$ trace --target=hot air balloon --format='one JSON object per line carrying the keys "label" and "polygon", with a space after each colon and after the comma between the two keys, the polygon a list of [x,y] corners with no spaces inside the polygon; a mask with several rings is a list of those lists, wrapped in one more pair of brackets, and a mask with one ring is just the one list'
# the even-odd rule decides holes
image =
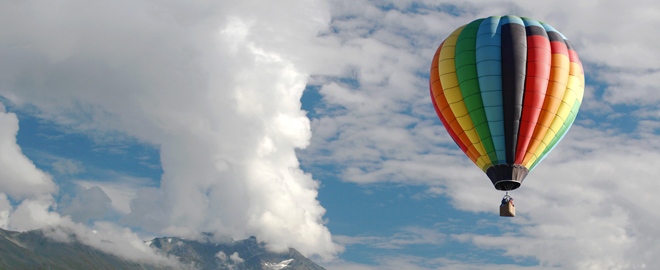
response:
{"label": "hot air balloon", "polygon": [[449,134],[470,160],[486,173],[497,190],[510,191],[518,188],[530,171],[534,169],[565,135],[576,118],[584,94],[584,72],[577,54],[565,36],[549,25],[529,18],[513,16],[492,16],[475,20],[457,29],[443,41],[435,53],[430,72],[430,89],[432,102],[439,117]]}

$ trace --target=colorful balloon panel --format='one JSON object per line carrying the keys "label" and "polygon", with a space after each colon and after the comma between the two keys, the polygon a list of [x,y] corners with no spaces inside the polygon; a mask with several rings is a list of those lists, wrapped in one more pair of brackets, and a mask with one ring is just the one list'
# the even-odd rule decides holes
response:
{"label": "colorful balloon panel", "polygon": [[527,18],[514,16],[494,16],[474,21],[457,29],[438,47],[431,66],[430,91],[434,107],[443,124],[452,138],[468,157],[487,174],[498,190],[510,190],[518,188],[528,173],[553,149],[566,133],[574,121],[582,100],[584,89],[584,73],[577,54],[567,39],[559,32],[547,24]]}

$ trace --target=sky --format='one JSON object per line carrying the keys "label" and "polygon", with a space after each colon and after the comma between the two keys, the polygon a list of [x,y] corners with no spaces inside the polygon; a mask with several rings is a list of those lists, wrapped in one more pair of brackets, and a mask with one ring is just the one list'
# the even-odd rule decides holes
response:
{"label": "sky", "polygon": [[[659,191],[660,130],[659,51],[660,5],[657,1],[427,1],[423,0],[343,1],[322,0],[162,1],[0,0],[0,228],[21,231],[44,228],[48,235],[66,242],[74,237],[94,247],[131,259],[170,264],[174,260],[158,255],[141,241],[163,235],[202,240],[201,232],[213,233],[213,242],[255,236],[276,251],[292,247],[329,269],[646,269],[660,264]],[[454,144],[434,112],[428,92],[429,67],[436,48],[453,30],[477,18],[509,14],[529,17],[552,25],[572,41],[587,74],[584,100],[575,123],[558,147],[528,176],[522,187],[514,192],[517,217],[500,219],[497,211],[502,195]]]}

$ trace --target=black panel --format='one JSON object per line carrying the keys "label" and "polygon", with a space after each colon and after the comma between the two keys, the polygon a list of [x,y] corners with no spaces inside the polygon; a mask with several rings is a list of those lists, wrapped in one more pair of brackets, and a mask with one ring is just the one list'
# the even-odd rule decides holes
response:
{"label": "black panel", "polygon": [[571,51],[569,50],[574,50],[573,46],[569,40],[562,40],[564,41],[566,45],[568,50]]}
{"label": "black panel", "polygon": [[546,37],[547,35],[545,29],[539,26],[529,26],[525,27],[527,37],[528,36],[530,36],[537,35]]}
{"label": "black panel", "polygon": [[486,173],[495,187],[496,189],[505,191],[517,189],[522,183],[527,175],[529,171],[525,166],[519,165],[499,164],[501,165],[495,165],[487,169]]}
{"label": "black panel", "polygon": [[547,32],[548,37],[551,42],[556,41],[563,42],[564,40],[564,39],[559,33],[554,31],[549,31],[551,32]]}
{"label": "black panel", "polygon": [[518,133],[522,110],[526,70],[527,50],[527,38],[524,25],[513,23],[509,23],[502,26],[501,35],[502,69],[502,87],[504,126],[505,140],[506,162],[509,164],[513,164],[515,160]]}

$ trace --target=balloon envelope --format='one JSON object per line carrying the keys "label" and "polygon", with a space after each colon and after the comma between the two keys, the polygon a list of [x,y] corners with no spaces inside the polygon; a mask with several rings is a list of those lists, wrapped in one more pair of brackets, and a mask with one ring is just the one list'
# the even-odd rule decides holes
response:
{"label": "balloon envelope", "polygon": [[556,145],[564,136],[574,121],[582,101],[584,90],[584,72],[577,54],[565,36],[547,24],[527,18],[514,16],[493,16],[476,20],[455,30],[438,48],[432,62],[430,76],[431,97],[438,116],[454,141],[473,162],[486,173],[497,190],[512,190],[518,188],[527,175]]}

